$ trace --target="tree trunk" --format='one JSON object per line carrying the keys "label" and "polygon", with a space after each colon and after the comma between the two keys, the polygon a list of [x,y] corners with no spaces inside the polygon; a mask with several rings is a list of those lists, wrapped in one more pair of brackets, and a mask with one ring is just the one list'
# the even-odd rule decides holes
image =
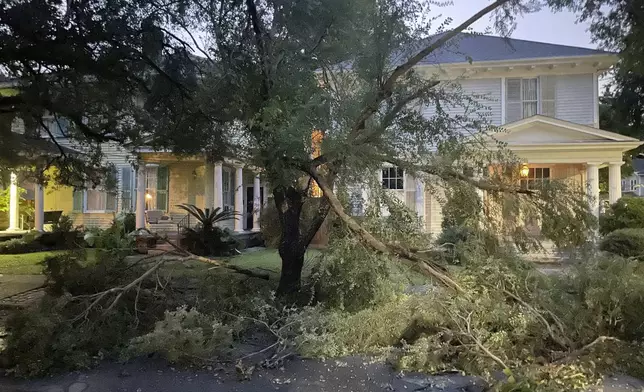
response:
{"label": "tree trunk", "polygon": [[274,190],[274,197],[280,220],[281,232],[280,244],[278,249],[282,262],[282,266],[279,285],[277,292],[280,295],[290,294],[299,290],[301,281],[301,275],[306,247],[307,246],[302,244],[300,233],[300,220],[303,204],[303,198],[301,193],[296,189],[292,187],[279,187]]}
{"label": "tree trunk", "polygon": [[[323,223],[329,211],[329,204],[324,198],[317,198],[311,199],[306,195],[307,190],[298,189],[294,187],[279,187],[273,190],[274,198],[280,220],[281,232],[281,237],[278,250],[282,261],[282,267],[277,294],[286,295],[296,292],[300,289],[305,252],[309,244]],[[309,217],[302,217],[304,204],[307,199],[311,208],[316,208],[315,213]]]}

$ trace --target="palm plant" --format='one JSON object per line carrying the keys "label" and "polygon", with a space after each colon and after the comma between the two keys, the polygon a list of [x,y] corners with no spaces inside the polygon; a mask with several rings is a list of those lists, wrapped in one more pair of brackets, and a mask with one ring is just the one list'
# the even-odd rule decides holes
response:
{"label": "palm plant", "polygon": [[235,248],[237,243],[227,229],[221,228],[215,225],[220,222],[237,218],[240,214],[233,211],[225,211],[220,208],[208,209],[210,208],[202,209],[192,204],[181,204],[176,206],[187,212],[196,219],[200,223],[194,228],[186,227],[183,232],[186,246],[195,253],[203,255],[225,255],[231,253]]}

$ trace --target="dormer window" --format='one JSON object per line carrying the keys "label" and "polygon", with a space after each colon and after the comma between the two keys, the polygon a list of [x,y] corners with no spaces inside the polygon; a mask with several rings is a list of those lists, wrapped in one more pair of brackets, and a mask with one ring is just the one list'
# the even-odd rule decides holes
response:
{"label": "dormer window", "polygon": [[505,99],[506,111],[506,123],[517,121],[538,114],[553,117],[555,116],[555,86],[556,80],[554,76],[542,76],[533,78],[510,78],[506,79],[506,95]]}

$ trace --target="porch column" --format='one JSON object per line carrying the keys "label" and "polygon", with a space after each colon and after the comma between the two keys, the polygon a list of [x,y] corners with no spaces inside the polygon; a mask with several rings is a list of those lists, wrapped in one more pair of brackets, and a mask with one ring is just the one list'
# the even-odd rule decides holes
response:
{"label": "porch column", "polygon": [[421,179],[415,178],[415,210],[417,214],[423,222],[425,218],[425,213],[424,190],[424,184]]}
{"label": "porch column", "polygon": [[205,164],[204,179],[204,210],[207,208],[212,209],[214,205],[214,185],[215,187],[214,165],[210,163],[206,162]]}
{"label": "porch column", "polygon": [[620,199],[622,195],[621,184],[621,167],[624,162],[609,162],[609,200],[610,204],[614,204]]}
{"label": "porch column", "polygon": [[214,165],[214,207],[223,210],[223,171],[222,164],[223,163],[219,162]]}
{"label": "porch column", "polygon": [[42,232],[44,231],[44,194],[43,185],[36,183],[34,186],[34,222],[35,230]]}
{"label": "porch column", "polygon": [[244,210],[243,195],[244,191],[243,182],[243,167],[237,166],[235,169],[235,191],[234,208],[236,213],[239,214],[236,218],[234,222],[234,232],[242,232],[244,229]]}
{"label": "porch column", "polygon": [[254,179],[253,190],[253,226],[252,231],[256,232],[260,231],[261,204],[262,204],[260,188],[261,186],[260,177],[257,173]]}
{"label": "porch column", "polygon": [[143,229],[146,227],[145,210],[146,179],[145,170],[145,165],[142,163],[140,163],[137,169],[137,180],[136,199],[136,203],[135,220],[137,229]]}
{"label": "porch column", "polygon": [[10,188],[9,193],[10,197],[9,206],[9,225],[8,230],[11,231],[19,230],[19,198],[17,182],[17,175],[13,172],[11,172],[10,177]]}
{"label": "porch column", "polygon": [[597,217],[599,217],[599,194],[600,196],[599,187],[599,167],[600,163],[596,162],[587,162],[587,188],[588,200],[590,207],[591,212]]}

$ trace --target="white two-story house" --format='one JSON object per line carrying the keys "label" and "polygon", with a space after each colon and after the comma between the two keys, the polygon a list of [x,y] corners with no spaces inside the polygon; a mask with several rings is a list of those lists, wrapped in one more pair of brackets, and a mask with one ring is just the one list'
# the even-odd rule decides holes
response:
{"label": "white two-story house", "polygon": [[[507,144],[524,163],[527,183],[552,178],[568,178],[588,186],[592,211],[599,213],[599,168],[608,166],[610,175],[609,200],[614,202],[621,197],[621,169],[623,153],[640,145],[640,141],[599,128],[598,78],[616,62],[616,55],[598,50],[481,35],[460,34],[448,47],[431,54],[416,66],[419,72],[446,80],[459,80],[464,92],[477,95],[489,114],[489,122],[508,130],[496,137]],[[136,211],[138,227],[145,223],[145,211],[158,210],[171,217],[174,224],[182,220],[186,213],[175,206],[182,203],[191,203],[203,208],[219,207],[242,212],[243,218],[229,224],[237,232],[259,230],[260,206],[266,202],[268,192],[264,192],[264,184],[258,173],[233,160],[212,163],[199,156],[180,159],[170,152],[139,151],[137,157],[129,156],[115,145],[105,149],[111,153],[105,158],[117,167],[118,191],[112,192],[96,189],[74,191],[70,188],[56,187],[35,190],[36,217],[42,216],[43,210],[58,210],[73,216],[78,224],[89,226],[108,226],[115,212]],[[422,184],[400,169],[387,166],[381,173],[383,187],[397,193],[422,219],[427,231],[436,234],[441,231],[441,204]],[[17,203],[12,203],[11,217],[11,222],[17,222]],[[421,109],[430,117],[436,109],[430,106]],[[140,168],[136,172],[130,163],[136,159]],[[36,229],[42,229],[42,220],[36,219]],[[455,114],[462,113],[462,108],[449,108]]]}
{"label": "white two-story house", "polygon": [[[503,127],[507,132],[495,134],[495,138],[505,143],[522,161],[527,175],[524,180],[528,183],[545,179],[569,179],[587,187],[592,211],[599,215],[599,168],[609,166],[609,199],[612,204],[622,196],[621,169],[623,153],[643,144],[636,139],[599,129],[598,79],[618,60],[616,55],[605,51],[482,35],[461,34],[446,48],[431,54],[417,65],[419,71],[450,81],[458,80],[464,92],[477,97],[488,115],[490,124]],[[427,231],[437,235],[441,230],[441,204],[431,192],[423,190],[423,184],[395,168],[385,168],[382,173],[383,187],[400,192],[400,197],[422,217]],[[429,106],[422,109],[426,116],[433,116],[436,107]],[[453,115],[463,114],[463,107],[446,108]]]}

